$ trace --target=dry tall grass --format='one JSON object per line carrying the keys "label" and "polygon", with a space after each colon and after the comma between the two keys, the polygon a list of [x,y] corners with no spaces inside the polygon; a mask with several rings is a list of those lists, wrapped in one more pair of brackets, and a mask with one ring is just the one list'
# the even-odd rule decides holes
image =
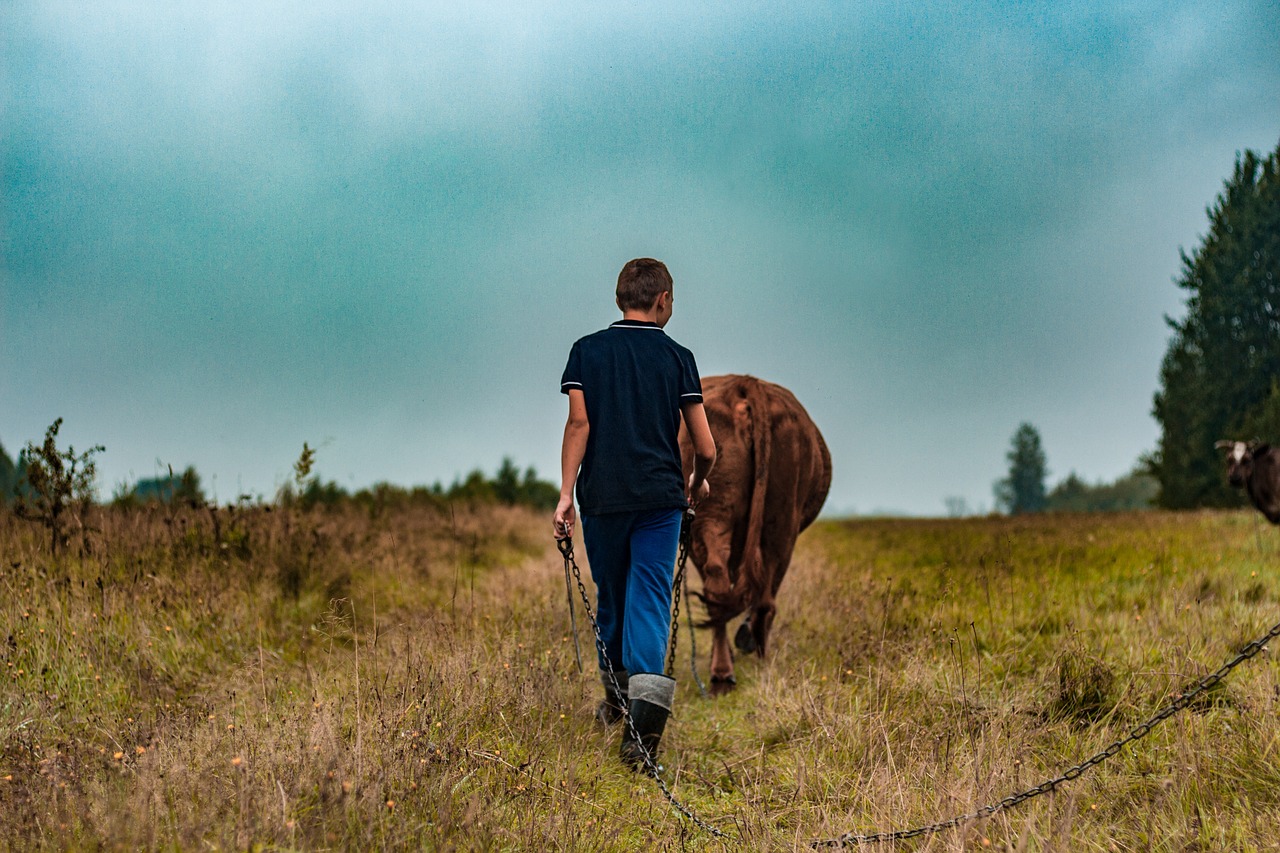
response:
{"label": "dry tall grass", "polygon": [[[578,676],[568,632],[562,570],[542,516],[519,510],[350,505],[333,510],[98,510],[81,553],[51,558],[42,532],[0,513],[0,626],[5,674],[0,692],[0,845],[31,848],[566,850],[797,848],[852,830],[901,828],[962,814],[1047,778],[1115,739],[1280,618],[1275,568],[1280,536],[1245,513],[821,523],[805,536],[783,590],[772,659],[739,661],[739,690],[715,702],[698,698],[687,673],[688,629],[682,626],[679,703],[664,745],[668,779],[675,794],[730,837],[722,843],[689,826],[648,782],[617,765],[614,738],[590,720],[597,690],[593,672]],[[1259,655],[1219,688],[1127,751],[1057,792],[978,824],[896,847],[903,850],[1263,850],[1280,848],[1280,730],[1276,666]]]}

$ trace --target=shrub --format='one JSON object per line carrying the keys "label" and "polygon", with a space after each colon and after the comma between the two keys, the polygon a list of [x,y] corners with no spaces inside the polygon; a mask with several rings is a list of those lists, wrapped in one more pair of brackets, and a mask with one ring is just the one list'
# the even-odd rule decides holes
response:
{"label": "shrub", "polygon": [[20,517],[43,525],[49,530],[51,552],[56,555],[67,539],[66,527],[68,513],[83,527],[83,513],[92,502],[96,468],[93,455],[106,449],[98,444],[78,456],[70,445],[64,452],[57,449],[56,438],[63,418],[59,418],[48,428],[42,445],[28,442],[22,454],[25,469],[15,510]]}

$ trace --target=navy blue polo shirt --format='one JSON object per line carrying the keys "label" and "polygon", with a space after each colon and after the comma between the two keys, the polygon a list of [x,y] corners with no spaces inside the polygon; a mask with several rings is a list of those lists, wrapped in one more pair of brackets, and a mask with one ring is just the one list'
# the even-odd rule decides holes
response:
{"label": "navy blue polo shirt", "polygon": [[603,330],[579,339],[572,347],[561,381],[562,394],[574,389],[583,390],[589,424],[587,445],[577,481],[577,495],[580,512],[585,515],[685,507],[686,500],[678,438],[682,404],[703,401],[699,374],[692,353],[666,335],[656,323],[623,319]]}

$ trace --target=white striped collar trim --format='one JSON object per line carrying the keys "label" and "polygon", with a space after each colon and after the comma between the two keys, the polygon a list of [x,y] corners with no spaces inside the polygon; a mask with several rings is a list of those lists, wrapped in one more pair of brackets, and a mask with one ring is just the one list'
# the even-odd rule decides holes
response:
{"label": "white striped collar trim", "polygon": [[655,323],[651,323],[647,321],[620,320],[611,324],[608,328],[641,329],[663,331],[662,328]]}

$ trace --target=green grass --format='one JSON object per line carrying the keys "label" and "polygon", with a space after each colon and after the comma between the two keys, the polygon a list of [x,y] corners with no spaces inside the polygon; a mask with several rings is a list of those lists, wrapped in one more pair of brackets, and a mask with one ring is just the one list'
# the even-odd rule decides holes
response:
{"label": "green grass", "polygon": [[[83,549],[53,560],[41,531],[0,513],[0,845],[18,849],[416,849],[449,850],[799,849],[842,833],[906,828],[961,815],[1052,777],[1120,737],[1280,619],[1280,535],[1250,512],[821,522],[803,536],[780,598],[771,659],[738,658],[739,689],[717,700],[700,699],[688,673],[689,628],[681,624],[678,705],[664,742],[666,778],[675,795],[729,838],[720,842],[692,826],[667,804],[654,783],[624,771],[614,757],[617,733],[597,729],[589,628],[578,611],[589,673],[578,675],[568,628],[561,562],[548,536],[549,519],[520,510],[394,507],[372,512],[348,505],[326,512],[99,510]],[[988,820],[885,850],[1280,850],[1280,681],[1268,652],[1242,665],[1221,685],[1137,743],[1072,783]],[[708,632],[698,631],[699,667],[705,679]]]}

